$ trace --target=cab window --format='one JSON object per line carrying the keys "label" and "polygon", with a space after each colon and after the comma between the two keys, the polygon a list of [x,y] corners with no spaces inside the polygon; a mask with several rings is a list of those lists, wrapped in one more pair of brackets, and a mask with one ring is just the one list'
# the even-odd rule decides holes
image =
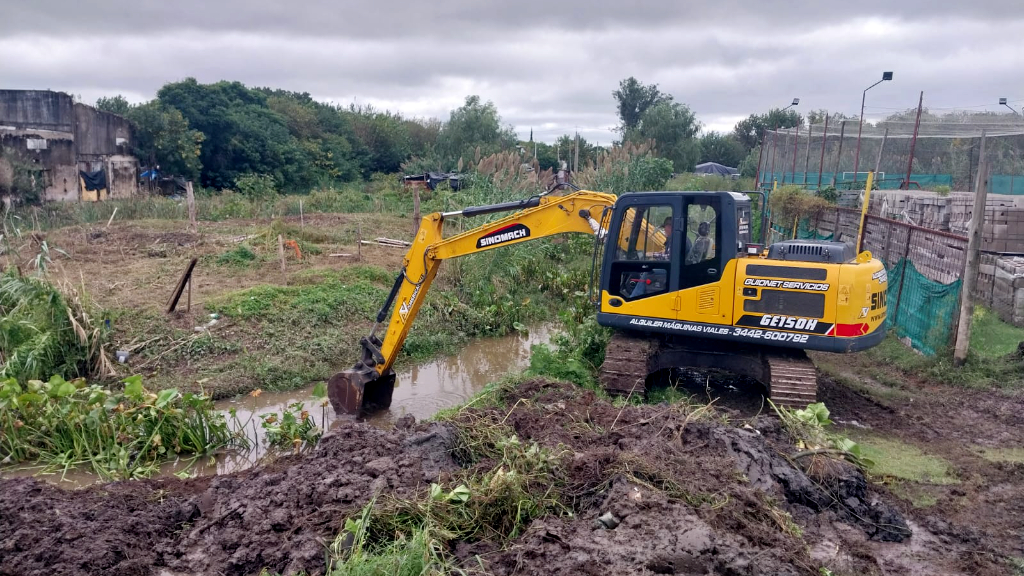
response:
{"label": "cab window", "polygon": [[716,197],[693,200],[685,205],[686,225],[684,240],[684,250],[680,282],[682,288],[692,287],[719,281],[721,274],[719,251],[721,246],[720,213],[720,200]]}
{"label": "cab window", "polygon": [[624,213],[617,240],[616,258],[612,268],[612,292],[628,301],[668,292],[669,280],[672,270],[671,253],[672,232],[674,213],[671,205],[641,205],[629,207]]}

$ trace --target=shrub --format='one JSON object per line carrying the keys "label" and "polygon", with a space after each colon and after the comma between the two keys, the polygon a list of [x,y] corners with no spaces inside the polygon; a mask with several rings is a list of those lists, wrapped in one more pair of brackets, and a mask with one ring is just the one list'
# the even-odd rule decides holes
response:
{"label": "shrub", "polygon": [[253,174],[252,173],[242,175],[236,178],[235,185],[239,192],[245,196],[253,200],[266,200],[274,198],[277,194],[276,183],[275,179],[271,176],[263,174]]}
{"label": "shrub", "polygon": [[773,214],[773,220],[787,225],[796,219],[802,219],[812,216],[829,205],[826,200],[810,193],[799,186],[784,186],[770,194],[769,204]]}

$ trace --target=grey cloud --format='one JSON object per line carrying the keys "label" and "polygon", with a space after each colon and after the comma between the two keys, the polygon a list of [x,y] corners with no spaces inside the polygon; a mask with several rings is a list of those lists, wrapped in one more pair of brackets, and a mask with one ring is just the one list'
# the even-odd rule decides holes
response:
{"label": "grey cloud", "polygon": [[82,95],[86,101],[120,92],[136,100],[150,99],[162,84],[192,76],[205,83],[222,79],[307,92],[324,101],[370,103],[412,115],[444,117],[470,93],[493,101],[524,138],[533,126],[535,136],[546,141],[577,128],[589,139],[609,143],[616,120],[611,91],[628,75],[656,84],[695,110],[708,128],[727,129],[739,118],[802,98],[801,110],[823,108],[858,113],[861,91],[885,69],[895,70],[897,79],[870,92],[868,117],[916,105],[919,90],[925,90],[926,106],[947,107],[994,103],[999,95],[1024,100],[1024,88],[1017,79],[1024,63],[1018,40],[1024,35],[1024,3],[1017,0],[966,3],[913,1],[896,3],[870,0],[854,3],[721,0],[717,2],[527,1],[489,5],[469,0],[406,1],[389,0],[341,6],[326,2],[139,2],[134,3],[0,0],[0,76],[3,87],[56,89]]}

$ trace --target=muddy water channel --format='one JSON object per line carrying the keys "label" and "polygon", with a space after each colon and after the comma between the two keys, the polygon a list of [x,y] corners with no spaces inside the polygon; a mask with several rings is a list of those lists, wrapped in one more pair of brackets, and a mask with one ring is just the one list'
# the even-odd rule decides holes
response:
{"label": "muddy water channel", "polygon": [[[376,426],[391,427],[397,418],[409,414],[420,420],[430,417],[442,409],[463,404],[485,386],[511,372],[516,372],[528,367],[531,345],[549,342],[554,328],[550,324],[531,327],[528,333],[515,333],[503,337],[479,339],[471,342],[457,354],[399,370],[390,409],[370,415],[366,421]],[[351,417],[335,415],[330,407],[312,396],[313,386],[286,392],[262,392],[257,398],[248,395],[216,402],[216,407],[226,412],[235,410],[235,419],[227,415],[229,424],[236,428],[243,427],[254,447],[249,451],[234,452],[196,460],[182,460],[166,463],[157,476],[168,476],[174,474],[203,475],[228,473],[255,465],[265,456],[266,447],[263,438],[260,415],[270,413],[280,414],[294,404],[301,404],[318,426],[326,430],[338,419]],[[97,476],[82,470],[71,470],[64,474],[46,474],[39,477],[67,488],[84,486],[101,482]],[[3,469],[1,477],[30,476],[38,474],[40,468]]]}

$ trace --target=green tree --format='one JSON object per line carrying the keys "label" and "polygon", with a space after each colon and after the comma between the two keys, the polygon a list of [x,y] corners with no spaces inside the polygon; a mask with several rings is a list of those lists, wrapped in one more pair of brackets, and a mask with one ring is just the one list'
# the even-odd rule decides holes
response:
{"label": "green tree", "polygon": [[700,138],[700,162],[714,162],[731,167],[737,167],[743,160],[747,154],[742,145],[732,136],[713,131],[705,134]]}
{"label": "green tree", "polygon": [[466,96],[464,105],[452,111],[449,120],[440,131],[436,150],[439,163],[444,170],[451,170],[456,167],[460,158],[469,161],[474,160],[478,148],[482,157],[515,146],[518,140],[512,128],[503,124],[495,106],[491,101],[483,103],[478,95]]}
{"label": "green tree", "polygon": [[758,162],[760,158],[761,147],[759,145],[750,150],[746,157],[741,162],[738,167],[741,176],[753,178],[757,175]]}
{"label": "green tree", "polygon": [[96,102],[95,107],[99,110],[116,114],[125,117],[132,106],[123,95],[116,95],[112,97],[100,97]]}
{"label": "green tree", "polygon": [[412,145],[408,126],[399,115],[388,112],[375,110],[372,106],[358,107],[353,105],[350,109],[354,133],[368,152],[364,162],[364,173],[371,174],[375,172],[393,173],[399,171],[402,162],[410,156]]}
{"label": "green tree", "polygon": [[134,126],[134,153],[144,162],[151,166],[159,166],[162,172],[192,179],[199,178],[202,168],[200,156],[204,136],[200,131],[191,129],[187,121],[180,112],[157,101],[132,107],[125,112],[125,116]]}
{"label": "green tree", "polygon": [[694,114],[686,105],[666,99],[645,111],[637,127],[625,133],[626,140],[634,142],[654,140],[658,156],[672,160],[675,172],[692,171],[700,154],[700,145],[697,137],[701,126]]}
{"label": "green tree", "polygon": [[824,109],[819,109],[808,112],[807,117],[807,123],[810,125],[819,125],[824,123],[827,114],[829,118],[830,130],[831,133],[831,126],[836,125],[843,120],[849,120],[854,118],[838,112],[829,112]]}
{"label": "green tree", "polygon": [[737,123],[734,128],[733,135],[743,146],[748,151],[761,143],[766,132],[778,128],[791,128],[803,124],[803,118],[794,110],[782,110],[777,108],[771,110],[766,114],[756,115],[752,114],[747,118]]}
{"label": "green tree", "polygon": [[617,104],[620,121],[620,131],[625,134],[638,128],[645,113],[654,106],[660,103],[672,101],[672,96],[662,93],[656,84],[645,85],[632,76],[621,81],[618,89],[612,92]]}

